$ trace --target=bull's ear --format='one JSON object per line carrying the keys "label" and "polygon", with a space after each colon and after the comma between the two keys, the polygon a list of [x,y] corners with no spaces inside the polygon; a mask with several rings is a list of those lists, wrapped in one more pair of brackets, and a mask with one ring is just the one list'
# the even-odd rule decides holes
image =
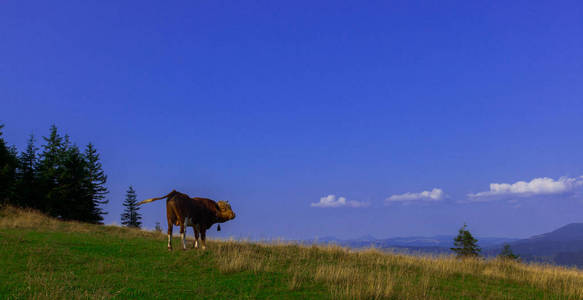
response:
{"label": "bull's ear", "polygon": [[221,231],[220,223],[219,225],[218,223],[217,230],[217,231]]}

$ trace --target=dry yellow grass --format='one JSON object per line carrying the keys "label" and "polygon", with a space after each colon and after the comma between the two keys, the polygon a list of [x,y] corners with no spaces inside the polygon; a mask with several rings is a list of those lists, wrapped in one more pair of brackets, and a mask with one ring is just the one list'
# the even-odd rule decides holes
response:
{"label": "dry yellow grass", "polygon": [[[506,260],[494,259],[489,260],[477,259],[458,260],[452,256],[414,256],[385,252],[375,249],[356,251],[337,246],[315,246],[281,242],[273,243],[259,243],[230,240],[210,240],[207,249],[212,255],[216,268],[225,275],[244,271],[262,275],[266,272],[276,272],[288,274],[289,280],[286,288],[292,291],[300,288],[309,282],[319,282],[326,286],[333,298],[368,299],[441,299],[462,298],[502,299],[532,298],[555,299],[583,299],[583,271],[578,269],[538,264],[525,264]],[[97,230],[95,225],[73,222],[62,222],[33,211],[8,207],[0,210],[0,229],[32,228],[53,231],[90,232]],[[140,237],[157,239],[164,245],[164,235],[160,233],[102,225],[99,229],[113,235],[132,238]],[[55,283],[50,279],[31,276],[28,280],[42,286]],[[109,272],[112,266],[105,265],[97,272]],[[100,297],[107,298],[111,296],[104,292]]]}
{"label": "dry yellow grass", "polygon": [[[583,271],[575,268],[536,264],[527,264],[498,259],[471,259],[459,260],[452,256],[414,256],[384,252],[374,249],[355,251],[336,246],[323,246],[301,245],[280,243],[276,244],[262,243],[244,243],[232,241],[214,241],[210,249],[217,253],[219,269],[224,272],[233,272],[248,271],[257,272],[272,271],[283,266],[292,277],[290,289],[300,286],[302,282],[315,280],[326,284],[334,296],[358,299],[367,298],[382,299],[397,295],[411,299],[424,299],[432,295],[435,288],[454,276],[495,279],[504,282],[533,286],[539,289],[549,298],[583,299]],[[501,289],[498,295],[491,295],[487,298],[506,298],[505,292]]]}
{"label": "dry yellow grass", "polygon": [[[96,225],[74,221],[62,221],[48,216],[38,211],[30,209],[23,209],[10,206],[0,207],[0,228],[11,229],[40,229],[54,231],[80,232],[85,233],[94,232]],[[158,232],[117,226],[113,225],[105,225],[101,227],[109,234],[127,237],[152,237],[161,238],[166,236]]]}

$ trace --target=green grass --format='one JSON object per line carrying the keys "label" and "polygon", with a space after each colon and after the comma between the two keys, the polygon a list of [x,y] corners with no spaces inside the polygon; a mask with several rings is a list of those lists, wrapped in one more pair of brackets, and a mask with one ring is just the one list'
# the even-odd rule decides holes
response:
{"label": "green grass", "polygon": [[[384,253],[374,250],[355,252],[339,247],[324,247],[289,245],[269,245],[230,241],[209,241],[207,250],[167,251],[165,235],[109,226],[101,226],[57,221],[35,213],[3,210],[0,214],[0,299],[188,299],[298,299],[377,298],[404,299],[581,299],[583,295],[583,274],[580,270],[543,266],[532,266],[500,261],[460,261],[450,258],[415,257]],[[175,249],[180,241],[174,239]]]}
{"label": "green grass", "polygon": [[216,259],[211,247],[208,251],[181,251],[167,252],[163,238],[151,238],[114,236],[96,226],[97,231],[89,233],[40,231],[27,229],[0,230],[0,295],[5,298],[131,298],[141,298],[182,299],[194,297],[202,299],[265,298],[318,298],[327,296],[326,290],[323,284],[307,284],[301,289],[289,290],[286,283],[291,277],[284,272],[264,272],[256,274],[249,271],[245,271],[224,275],[215,267]]}

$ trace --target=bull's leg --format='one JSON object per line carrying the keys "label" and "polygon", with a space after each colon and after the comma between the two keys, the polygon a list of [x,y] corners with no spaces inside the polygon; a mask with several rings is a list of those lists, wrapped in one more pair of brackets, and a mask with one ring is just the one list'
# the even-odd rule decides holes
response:
{"label": "bull's leg", "polygon": [[201,236],[202,250],[205,250],[206,248],[206,229],[202,228],[201,229]]}
{"label": "bull's leg", "polygon": [[169,220],[168,225],[168,231],[167,229],[168,237],[168,250],[171,251],[172,249],[172,242],[171,244],[172,237],[173,225]]}
{"label": "bull's leg", "polygon": [[199,233],[197,229],[197,226],[199,225],[194,225],[191,227],[193,227],[195,239],[193,246],[196,249],[198,249],[198,245]]}
{"label": "bull's leg", "polygon": [[180,226],[180,230],[182,245],[183,250],[186,250],[186,246],[185,231],[185,227],[186,227],[184,223],[181,223]]}

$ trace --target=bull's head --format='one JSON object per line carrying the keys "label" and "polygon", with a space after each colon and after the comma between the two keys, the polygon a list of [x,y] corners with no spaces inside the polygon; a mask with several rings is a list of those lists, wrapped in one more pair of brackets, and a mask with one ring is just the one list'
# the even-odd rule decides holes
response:
{"label": "bull's head", "polygon": [[219,211],[218,216],[221,220],[223,222],[231,220],[235,218],[235,214],[232,209],[230,205],[227,201],[218,201],[217,204],[219,208]]}

